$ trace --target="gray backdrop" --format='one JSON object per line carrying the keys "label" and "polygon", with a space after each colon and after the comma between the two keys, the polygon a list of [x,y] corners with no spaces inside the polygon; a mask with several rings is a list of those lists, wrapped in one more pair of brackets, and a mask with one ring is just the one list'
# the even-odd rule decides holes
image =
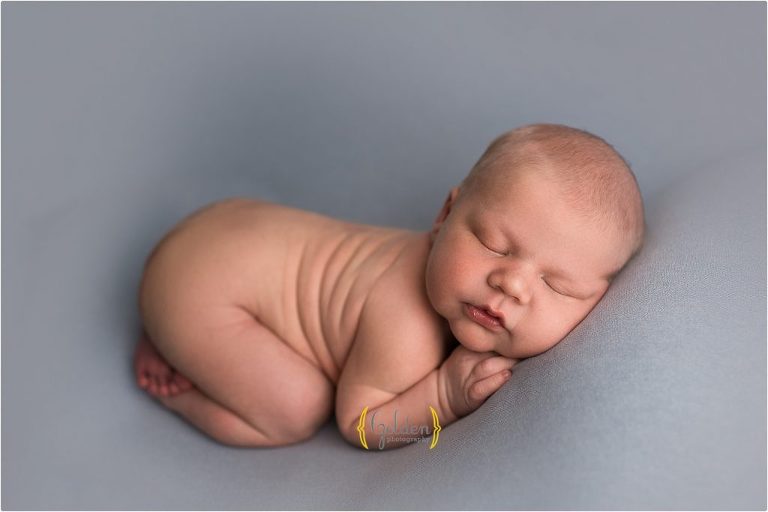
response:
{"label": "gray backdrop", "polygon": [[[114,3],[2,2],[2,509],[262,508],[716,508],[765,508],[765,273],[766,7],[764,3]],[[211,201],[234,195],[259,197],[355,221],[427,230],[449,188],[458,183],[494,136],[531,121],[563,123],[593,131],[609,140],[633,166],[645,197],[649,223],[649,245],[587,321],[552,351],[524,363],[506,386],[474,414],[444,430],[438,450],[426,453],[419,445],[387,453],[366,453],[347,446],[330,423],[308,443],[278,449],[246,450],[219,446],[136,389],[129,362],[139,327],[136,296],[143,260],[158,239],[184,215]]]}

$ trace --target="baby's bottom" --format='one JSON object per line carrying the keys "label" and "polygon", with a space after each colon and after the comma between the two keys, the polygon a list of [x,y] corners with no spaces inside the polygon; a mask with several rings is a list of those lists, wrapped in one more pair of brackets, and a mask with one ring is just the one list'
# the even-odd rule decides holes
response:
{"label": "baby's bottom", "polygon": [[142,312],[147,339],[140,340],[137,350],[137,378],[141,384],[141,360],[147,369],[153,356],[149,342],[167,363],[190,380],[194,387],[184,386],[173,393],[154,393],[162,403],[220,442],[237,446],[274,446],[296,443],[311,437],[328,419],[333,409],[334,387],[320,369],[302,357],[242,308],[234,305],[202,305],[192,300],[176,300],[172,307],[167,300],[150,300],[142,300]]}

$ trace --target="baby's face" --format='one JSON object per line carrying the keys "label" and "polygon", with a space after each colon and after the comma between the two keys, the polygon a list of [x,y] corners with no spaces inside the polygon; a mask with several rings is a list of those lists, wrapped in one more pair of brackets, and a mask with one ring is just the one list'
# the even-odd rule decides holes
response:
{"label": "baby's face", "polygon": [[[610,286],[608,276],[619,269],[630,254],[618,235],[608,235],[592,222],[581,218],[564,200],[556,186],[538,177],[522,174],[507,182],[481,188],[463,196],[454,188],[435,223],[426,273],[427,294],[435,310],[448,321],[454,336],[468,349],[479,352],[494,351],[509,358],[526,358],[542,353],[561,341],[592,309]],[[499,315],[496,320],[478,311],[487,308]]]}

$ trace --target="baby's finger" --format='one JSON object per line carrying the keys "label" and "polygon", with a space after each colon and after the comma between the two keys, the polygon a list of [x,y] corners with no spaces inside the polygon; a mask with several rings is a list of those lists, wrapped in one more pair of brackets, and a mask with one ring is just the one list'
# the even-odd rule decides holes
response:
{"label": "baby's finger", "polygon": [[476,365],[470,375],[476,380],[481,380],[494,374],[499,373],[504,370],[510,370],[515,365],[517,360],[512,359],[501,356],[497,356],[493,357],[490,357],[480,362]]}
{"label": "baby's finger", "polygon": [[477,382],[474,383],[469,389],[468,397],[471,402],[478,405],[482,402],[489,396],[499,389],[511,376],[511,370],[504,370],[503,372],[497,373]]}

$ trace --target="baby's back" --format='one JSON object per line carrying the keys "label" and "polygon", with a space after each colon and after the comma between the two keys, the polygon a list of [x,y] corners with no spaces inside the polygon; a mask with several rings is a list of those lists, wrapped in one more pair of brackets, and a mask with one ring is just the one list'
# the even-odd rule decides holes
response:
{"label": "baby's back", "polygon": [[351,346],[365,301],[376,280],[409,248],[418,243],[419,234],[409,231],[345,222],[322,215],[258,200],[235,198],[210,205],[188,216],[164,238],[150,257],[165,275],[164,279],[178,293],[197,294],[213,307],[220,305],[240,305],[297,352],[318,366],[333,383],[337,383]]}

